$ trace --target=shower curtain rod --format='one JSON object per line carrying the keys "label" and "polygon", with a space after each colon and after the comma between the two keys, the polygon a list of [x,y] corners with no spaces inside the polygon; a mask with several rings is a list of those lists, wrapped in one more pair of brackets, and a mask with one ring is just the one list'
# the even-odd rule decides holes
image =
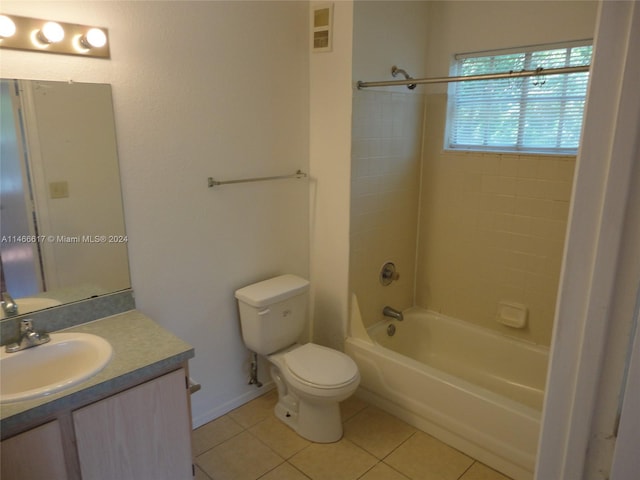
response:
{"label": "shower curtain rod", "polygon": [[489,80],[507,78],[514,78],[547,75],[565,74],[583,72],[589,71],[590,65],[544,69],[540,67],[534,70],[510,71],[510,72],[487,74],[463,76],[441,77],[415,79],[410,77],[403,80],[377,81],[368,82],[358,81],[356,85],[358,89],[373,87],[398,86],[405,85],[409,87],[413,85],[457,82],[466,81]]}

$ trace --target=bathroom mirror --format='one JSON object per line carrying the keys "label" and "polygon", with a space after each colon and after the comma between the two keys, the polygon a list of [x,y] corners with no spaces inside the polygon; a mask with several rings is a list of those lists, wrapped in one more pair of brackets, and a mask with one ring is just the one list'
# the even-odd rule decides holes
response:
{"label": "bathroom mirror", "polygon": [[2,310],[2,318],[102,295],[129,288],[130,281],[112,101],[110,85],[11,79],[1,79],[1,110],[0,261],[1,285],[4,299],[7,291],[18,306],[17,312]]}

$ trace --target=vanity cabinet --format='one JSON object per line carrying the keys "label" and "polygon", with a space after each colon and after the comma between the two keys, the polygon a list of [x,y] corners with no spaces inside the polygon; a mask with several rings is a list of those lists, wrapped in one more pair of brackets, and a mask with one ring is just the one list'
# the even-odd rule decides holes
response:
{"label": "vanity cabinet", "polygon": [[54,420],[2,441],[1,450],[2,480],[40,480],[44,479],[69,480],[191,480],[193,476],[191,444],[191,425],[186,368],[180,368],[87,405],[58,413]]}
{"label": "vanity cabinet", "polygon": [[64,455],[61,431],[59,421],[55,420],[22,433],[2,442],[0,452],[2,456],[0,478],[7,480],[17,479],[22,480],[39,480],[47,478],[56,479],[64,479],[68,478]]}
{"label": "vanity cabinet", "polygon": [[82,479],[120,480],[131,479],[177,480],[192,478],[192,466],[189,411],[185,380],[185,371],[181,369],[78,410],[72,414]]}

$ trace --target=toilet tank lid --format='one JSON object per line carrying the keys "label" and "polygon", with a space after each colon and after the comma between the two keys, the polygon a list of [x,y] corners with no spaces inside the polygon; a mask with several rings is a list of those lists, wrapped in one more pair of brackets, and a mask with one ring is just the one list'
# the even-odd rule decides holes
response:
{"label": "toilet tank lid", "polygon": [[264,307],[279,302],[307,291],[309,286],[308,280],[302,278],[291,274],[286,274],[249,285],[235,291],[235,296],[238,300],[255,307]]}

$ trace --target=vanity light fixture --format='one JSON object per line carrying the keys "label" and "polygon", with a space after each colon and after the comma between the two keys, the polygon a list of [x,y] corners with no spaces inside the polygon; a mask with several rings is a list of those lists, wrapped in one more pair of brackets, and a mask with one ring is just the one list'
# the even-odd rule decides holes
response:
{"label": "vanity light fixture", "polygon": [[20,16],[3,14],[0,18],[0,48],[36,51],[50,53],[66,54],[102,58],[110,58],[108,32],[106,28],[51,21]]}
{"label": "vanity light fixture", "polygon": [[42,28],[36,32],[36,36],[39,41],[45,44],[49,44],[61,42],[64,38],[65,34],[64,30],[59,23],[49,21],[44,24]]}
{"label": "vanity light fixture", "polygon": [[102,29],[96,28],[91,28],[85,35],[81,36],[79,41],[82,46],[89,49],[94,48],[100,48],[105,46],[107,41],[106,35]]}
{"label": "vanity light fixture", "polygon": [[11,37],[15,34],[16,30],[15,24],[11,18],[5,15],[0,15],[0,40]]}

